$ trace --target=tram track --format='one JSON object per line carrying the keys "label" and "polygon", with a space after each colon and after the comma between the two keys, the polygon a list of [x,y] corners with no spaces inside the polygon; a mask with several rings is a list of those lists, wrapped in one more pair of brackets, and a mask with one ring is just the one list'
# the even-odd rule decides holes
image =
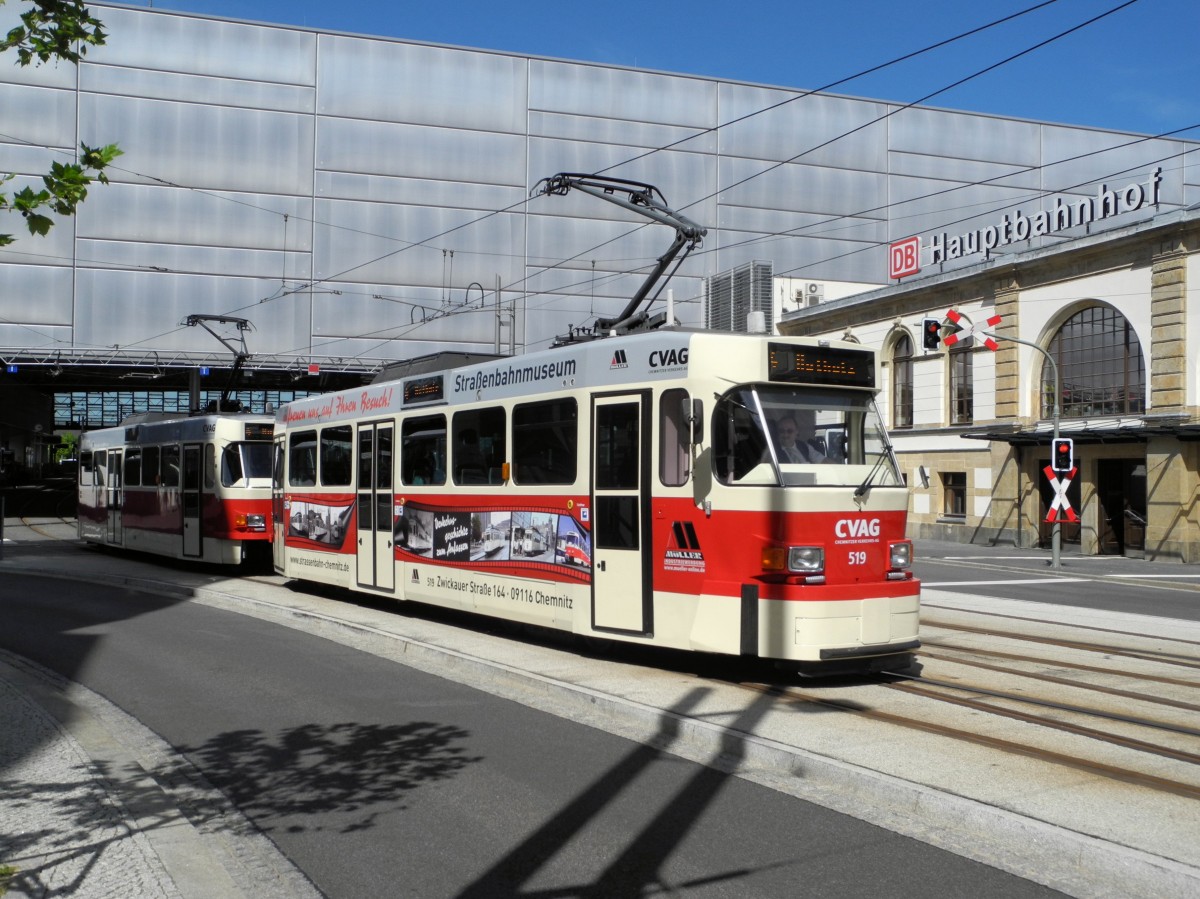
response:
{"label": "tram track", "polygon": [[[1200,702],[1196,701],[1200,684],[1200,643],[1188,639],[1017,616],[995,615],[967,609],[949,609],[922,618],[922,647],[915,655],[919,668],[883,672],[886,680],[845,700],[824,687],[774,687],[779,702],[835,712],[1009,754],[1186,799],[1200,799]],[[744,683],[745,688],[766,692],[768,685]],[[971,617],[956,621],[956,613]]]}
{"label": "tram track", "polygon": [[888,689],[899,690],[915,695],[1086,737],[1139,751],[1193,764],[1200,765],[1200,753],[1178,750],[1149,742],[1105,732],[1101,730],[997,705],[982,699],[955,695],[937,690],[970,692],[994,699],[1087,717],[1093,717],[1149,729],[1159,729],[1186,736],[1200,737],[1200,731],[1166,722],[1115,714],[1102,710],[1020,695],[1015,693],[985,689],[975,685],[962,685],[920,677],[915,677],[902,682],[887,685]]}
{"label": "tram track", "polygon": [[[1035,760],[1183,798],[1200,799],[1200,783],[1194,783],[1092,758],[1039,746],[1034,742],[983,733],[978,727],[970,730],[928,719],[922,716],[866,707],[857,701],[842,701],[797,688],[781,688],[776,685],[741,683],[739,687],[758,693],[774,695],[781,702],[800,703],[881,723]],[[1108,743],[1116,747],[1191,765],[1200,765],[1200,755],[1076,725],[1058,728],[1085,739]],[[950,704],[1036,726],[1055,728],[1057,723],[1047,717],[1027,714],[1022,715],[982,702],[961,699]],[[943,696],[924,694],[898,684],[887,684],[885,688],[904,691],[919,698],[939,702],[952,702]]]}
{"label": "tram track", "polygon": [[[1101,675],[1112,675],[1114,669],[1068,661],[942,643],[937,643],[937,648],[958,651],[960,655],[945,654],[923,647],[918,654],[922,658],[952,663],[1011,676],[1028,676],[1028,671],[981,661],[968,657],[971,653],[990,657],[1024,662],[1032,665],[1064,668]],[[1163,705],[1200,713],[1200,704],[1193,703],[1091,683],[1082,680],[1056,676],[1041,671],[1037,676],[1043,681],[1061,686],[1093,691],[1131,700]],[[1200,687],[1198,683],[1176,678],[1162,677],[1140,673],[1122,672],[1122,677],[1190,689]]]}
{"label": "tram track", "polygon": [[[886,685],[889,689],[902,689],[912,693],[941,699],[946,698],[922,687],[969,693],[1057,711],[1100,718],[1150,729],[1157,729],[1176,734],[1200,738],[1200,729],[1170,722],[1124,714],[1100,708],[1090,707],[998,689],[972,683],[962,683],[896,672],[890,675],[903,679],[899,682]],[[1139,702],[1156,703],[1160,698],[1128,691],[1115,691],[1093,685],[1037,676],[1037,681],[1061,684],[1085,691],[1095,689],[1108,695],[1117,695]],[[1194,704],[1165,700],[1174,708],[1194,711],[1199,709]],[[1188,761],[1200,764],[1200,753],[1186,753]],[[1034,676],[1013,671],[1023,677]],[[995,711],[994,707],[988,707],[987,711]]]}
{"label": "tram track", "polygon": [[[61,542],[71,542],[77,538],[73,537],[67,537],[53,533],[46,529],[46,522],[34,523],[27,517],[19,517],[20,526],[44,538]],[[75,522],[59,515],[53,524],[60,525],[74,529]]]}
{"label": "tram track", "polygon": [[[1001,630],[991,626],[969,625],[928,618],[922,620],[922,628],[935,628],[993,638],[1004,638],[1022,642],[1029,642],[1064,649],[1076,650],[1160,664],[1170,665],[1200,671],[1200,657],[1182,653],[1132,649],[1109,643],[1103,643],[1080,639],[1066,639],[1054,636],[1047,636],[1012,630]],[[1200,647],[1200,642],[1115,631],[1106,631],[1127,638],[1138,638],[1178,644],[1183,647]],[[1021,619],[1035,624],[1062,627],[1060,622]],[[1076,629],[1101,631],[1095,628],[1072,628]]]}

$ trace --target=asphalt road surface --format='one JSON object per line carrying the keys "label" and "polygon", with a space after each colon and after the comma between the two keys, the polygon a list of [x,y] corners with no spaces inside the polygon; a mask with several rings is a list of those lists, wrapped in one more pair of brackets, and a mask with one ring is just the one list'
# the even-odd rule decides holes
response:
{"label": "asphalt road surface", "polygon": [[10,575],[0,582],[0,645],[89,687],[137,718],[184,754],[329,896],[598,897],[671,895],[706,897],[959,897],[1016,899],[1061,895],[1036,884],[701,765],[289,628],[201,605],[109,587]]}
{"label": "asphalt road surface", "polygon": [[1051,554],[1045,550],[1001,546],[991,547],[916,540],[914,570],[924,590],[954,590],[974,594],[1108,611],[1115,611],[1200,622],[1200,565],[1164,561],[1149,561],[1118,556],[1081,556],[1069,546],[1060,555],[1060,568],[1052,568]]}

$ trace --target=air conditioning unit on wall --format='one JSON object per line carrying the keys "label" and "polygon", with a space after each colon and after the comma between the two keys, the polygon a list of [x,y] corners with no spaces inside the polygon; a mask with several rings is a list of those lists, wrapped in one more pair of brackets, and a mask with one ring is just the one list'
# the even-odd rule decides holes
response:
{"label": "air conditioning unit on wall", "polygon": [[817,282],[806,282],[800,287],[796,288],[793,296],[798,308],[803,308],[814,306],[823,301],[824,297],[824,287],[823,283]]}

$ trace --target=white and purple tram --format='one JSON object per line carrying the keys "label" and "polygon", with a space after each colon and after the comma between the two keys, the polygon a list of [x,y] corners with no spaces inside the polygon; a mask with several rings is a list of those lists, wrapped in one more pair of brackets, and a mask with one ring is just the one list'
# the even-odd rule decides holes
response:
{"label": "white and purple tram", "polygon": [[[908,493],[874,402],[879,378],[875,351],[853,343],[664,329],[587,342],[299,400],[276,413],[273,553],[276,570],[285,576],[555,628],[577,634],[673,648],[772,659],[803,669],[886,669],[918,646],[919,583],[910,573],[912,547],[905,535]],[[800,429],[820,461],[791,461],[782,433]]]}
{"label": "white and purple tram", "polygon": [[229,413],[189,416],[149,413],[128,417],[120,426],[87,432],[81,438],[78,491],[78,536],[85,541],[182,559],[221,564],[238,564],[255,555],[268,556],[271,533],[271,452],[274,416]]}

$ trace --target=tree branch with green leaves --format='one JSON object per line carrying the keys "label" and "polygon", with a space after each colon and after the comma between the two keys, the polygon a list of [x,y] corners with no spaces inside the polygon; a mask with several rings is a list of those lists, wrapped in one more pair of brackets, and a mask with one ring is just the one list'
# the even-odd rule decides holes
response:
{"label": "tree branch with green leaves", "polygon": [[65,60],[77,64],[90,46],[99,46],[105,43],[106,37],[100,21],[91,16],[86,6],[78,0],[32,0],[32,8],[20,16],[22,24],[12,29],[0,44],[0,52],[16,48],[20,66],[27,66],[36,58],[39,64],[54,60]]}
{"label": "tree branch with green leaves", "polygon": [[[42,64],[54,60],[64,60],[77,64],[90,47],[104,45],[106,37],[101,24],[80,0],[33,0],[31,8],[20,16],[21,25],[11,29],[0,43],[0,52],[16,49],[18,65]],[[122,152],[116,144],[92,148],[81,141],[79,158],[73,163],[53,163],[50,172],[42,177],[43,189],[27,187],[10,196],[0,191],[0,211],[15,211],[22,215],[30,235],[45,236],[54,223],[47,213],[72,217],[87,195],[89,186],[94,182],[109,183],[103,170]],[[13,235],[0,233],[0,247],[14,243]],[[0,175],[0,186],[12,180],[13,174]]]}

